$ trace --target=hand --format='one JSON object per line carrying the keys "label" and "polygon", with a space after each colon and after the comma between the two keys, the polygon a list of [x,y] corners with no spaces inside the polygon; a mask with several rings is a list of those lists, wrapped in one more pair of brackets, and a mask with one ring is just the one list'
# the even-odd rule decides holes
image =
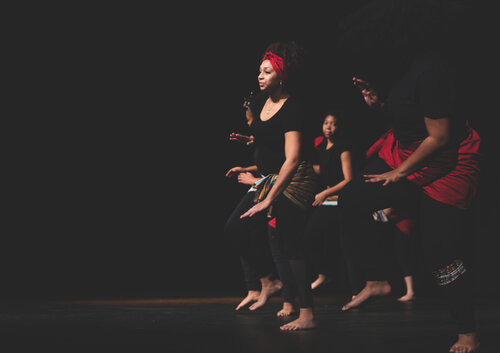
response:
{"label": "hand", "polygon": [[385,186],[392,182],[393,184],[403,178],[403,175],[402,175],[395,169],[388,172],[382,174],[374,175],[364,175],[365,178],[365,182],[370,183],[383,182],[383,186]]}
{"label": "hand", "polygon": [[248,136],[236,133],[231,133],[229,136],[229,140],[232,141],[238,142],[245,145],[249,146],[253,144],[255,139],[254,136]]}
{"label": "hand", "polygon": [[243,173],[239,173],[237,178],[239,183],[250,185],[254,184],[255,181],[259,180],[259,178],[256,178],[252,173],[248,172],[241,172]]}
{"label": "hand", "polygon": [[377,93],[370,84],[366,81],[356,77],[353,77],[353,83],[361,92],[365,101],[370,108],[377,109],[383,109],[384,103],[380,98]]}
{"label": "hand", "polygon": [[251,217],[258,213],[263,211],[270,207],[271,203],[271,202],[266,199],[265,199],[259,203],[256,204],[246,212],[242,215],[241,214],[240,218]]}
{"label": "hand", "polygon": [[327,197],[327,195],[322,192],[319,193],[315,195],[315,199],[312,204],[312,206],[318,206],[322,204],[325,200]]}
{"label": "hand", "polygon": [[225,176],[228,177],[230,177],[234,175],[235,174],[239,173],[244,172],[244,168],[242,167],[237,166],[232,168],[227,172]]}

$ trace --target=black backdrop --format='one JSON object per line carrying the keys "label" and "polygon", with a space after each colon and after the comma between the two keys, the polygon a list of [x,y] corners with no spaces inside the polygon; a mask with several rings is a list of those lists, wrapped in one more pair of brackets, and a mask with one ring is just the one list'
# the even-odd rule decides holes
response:
{"label": "black backdrop", "polygon": [[[249,150],[228,141],[230,131],[247,132],[241,102],[251,90],[256,91],[258,61],[266,45],[275,40],[298,40],[309,53],[308,75],[311,133],[319,133],[322,110],[332,102],[342,102],[353,110],[353,126],[363,126],[358,135],[360,142],[368,144],[378,127],[348,80],[353,74],[346,69],[344,59],[335,52],[336,28],[339,19],[369,1],[349,1],[324,8],[302,7],[277,10],[253,5],[252,9],[205,7],[192,9],[136,7],[60,9],[41,9],[46,16],[34,9],[22,15],[25,25],[13,27],[19,55],[20,88],[15,92],[20,102],[21,133],[7,150],[15,163],[7,216],[15,226],[4,232],[3,281],[4,295],[10,298],[32,298],[162,297],[242,294],[244,290],[239,262],[222,237],[222,226],[246,188],[223,176],[229,167],[250,162]],[[490,12],[476,1],[463,28],[461,50],[457,62],[462,74],[463,102],[473,125],[483,137],[483,178],[477,202],[474,251],[479,269],[478,286],[481,295],[493,295],[495,242],[498,232],[498,186],[495,179],[493,121],[496,117],[493,46],[488,41],[493,29]]]}

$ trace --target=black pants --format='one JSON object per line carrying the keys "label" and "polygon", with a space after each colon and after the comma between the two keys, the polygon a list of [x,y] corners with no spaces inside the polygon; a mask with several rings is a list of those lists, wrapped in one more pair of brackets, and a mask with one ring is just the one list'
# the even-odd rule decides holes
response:
{"label": "black pants", "polygon": [[[293,275],[293,281],[298,298],[300,308],[312,308],[312,298],[309,271],[302,244],[308,213],[294,204],[281,194],[273,204],[273,215],[276,219],[276,235],[280,240],[282,252],[289,264]],[[253,216],[241,219],[240,216],[254,205],[253,201],[254,193],[249,191],[242,199],[226,222],[224,233],[235,249],[254,270],[259,278],[268,274],[273,270],[270,266],[268,252],[269,247],[266,237],[262,236],[262,225],[268,223],[267,212],[265,211]]]}
{"label": "black pants", "polygon": [[[278,277],[279,277],[283,285],[281,290],[283,301],[291,303],[294,302],[294,291],[293,276],[289,264],[282,251],[283,248],[281,240],[277,235],[275,229],[269,225],[267,225],[264,230],[267,234],[269,246]],[[247,261],[245,257],[240,256],[240,260],[242,267],[245,282],[247,290],[260,290],[261,288],[259,277],[252,265]],[[258,237],[262,235],[255,235]]]}
{"label": "black pants", "polygon": [[405,234],[395,226],[391,224],[388,225],[392,228],[394,247],[395,256],[397,260],[399,267],[399,271],[403,277],[409,276],[413,276],[415,274],[416,266],[416,259],[415,238],[418,232],[414,231],[410,234]]}
{"label": "black pants", "polygon": [[323,274],[327,276],[332,276],[340,255],[345,261],[352,294],[353,295],[357,294],[364,286],[364,278],[362,272],[361,257],[356,247],[351,244],[351,237],[340,237],[340,211],[338,206],[320,206],[313,208],[306,227],[304,248],[307,250],[307,255],[312,265],[312,271],[314,275]]}
{"label": "black pants", "polygon": [[304,240],[304,248],[312,266],[311,270],[315,275],[320,274],[331,275],[334,265],[335,253],[339,246],[339,224],[338,207],[334,206],[318,206],[313,208],[307,223]]}
{"label": "black pants", "polygon": [[[384,187],[381,183],[365,183],[363,174],[379,174],[392,170],[380,159],[375,159],[343,189],[339,196],[339,204],[342,216],[341,231],[344,236],[358,238],[362,247],[362,254],[366,261],[365,271],[367,280],[374,281],[387,280],[390,272],[390,258],[387,254],[388,248],[384,246],[384,235],[373,231],[373,222],[370,222],[371,212],[389,207],[400,208],[409,208],[408,202],[419,203],[419,226],[424,260],[428,269],[432,272],[445,267],[458,259],[463,258],[458,245],[463,229],[463,222],[468,219],[467,212],[434,200],[423,194],[413,184],[406,180],[391,183]],[[449,284],[440,287],[446,301],[449,305],[459,333],[471,332],[475,330],[475,325],[473,305],[473,281],[470,266],[466,273]]]}

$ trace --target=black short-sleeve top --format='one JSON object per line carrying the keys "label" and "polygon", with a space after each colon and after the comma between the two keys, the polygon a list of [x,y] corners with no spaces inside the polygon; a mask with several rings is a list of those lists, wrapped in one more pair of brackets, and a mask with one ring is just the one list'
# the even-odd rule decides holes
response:
{"label": "black short-sleeve top", "polygon": [[394,137],[402,143],[409,143],[421,140],[428,136],[424,121],[424,117],[433,119],[446,118],[450,119],[453,137],[457,137],[463,129],[464,121],[457,117],[454,110],[455,102],[454,76],[451,68],[442,55],[436,52],[430,52],[421,56],[414,61],[409,71],[398,81],[392,86],[387,99],[387,109],[394,122]]}
{"label": "black short-sleeve top", "polygon": [[285,133],[291,131],[297,131],[302,132],[303,128],[303,116],[299,102],[294,97],[290,97],[285,101],[283,105],[269,120],[263,121],[260,118],[261,111],[269,95],[262,92],[252,99],[251,110],[254,116],[254,119],[251,126],[251,131],[255,138],[255,143],[258,148],[256,150],[255,159],[259,172],[264,175],[273,174],[278,174],[285,160]]}
{"label": "black short-sleeve top", "polygon": [[319,175],[321,186],[324,189],[335,185],[344,180],[344,176],[342,168],[341,158],[341,154],[346,151],[350,151],[351,149],[344,141],[336,141],[334,145],[327,149],[326,139],[324,139],[317,147],[319,156],[318,160],[320,168],[320,175]]}

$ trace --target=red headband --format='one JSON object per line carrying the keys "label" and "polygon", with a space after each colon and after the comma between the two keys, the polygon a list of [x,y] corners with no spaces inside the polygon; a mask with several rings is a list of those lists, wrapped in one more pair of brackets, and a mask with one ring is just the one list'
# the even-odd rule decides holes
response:
{"label": "red headband", "polygon": [[282,81],[285,81],[287,77],[285,63],[284,63],[282,58],[279,56],[271,52],[267,52],[264,56],[262,60],[262,61],[269,60],[273,68],[276,72]]}

